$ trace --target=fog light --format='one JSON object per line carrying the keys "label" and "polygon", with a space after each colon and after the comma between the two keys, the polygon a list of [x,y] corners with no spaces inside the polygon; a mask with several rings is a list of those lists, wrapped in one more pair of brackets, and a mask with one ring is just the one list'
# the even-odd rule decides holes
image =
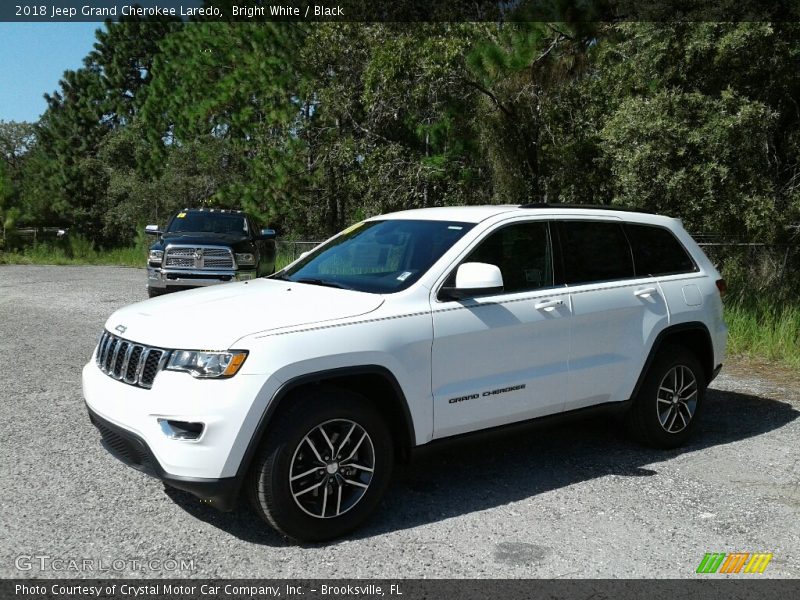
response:
{"label": "fog light", "polygon": [[162,430],[170,439],[192,441],[199,439],[203,432],[204,428],[204,423],[188,422],[158,418],[157,420]]}

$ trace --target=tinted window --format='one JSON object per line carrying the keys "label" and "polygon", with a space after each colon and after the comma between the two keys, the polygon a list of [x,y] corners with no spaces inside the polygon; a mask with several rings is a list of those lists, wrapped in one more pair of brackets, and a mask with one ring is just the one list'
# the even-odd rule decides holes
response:
{"label": "tinted window", "polygon": [[626,224],[626,231],[633,250],[635,268],[637,276],[653,276],[690,272],[697,270],[694,263],[684,248],[668,229],[653,226]]}
{"label": "tinted window", "polygon": [[574,284],[613,280],[634,277],[634,270],[630,247],[621,224],[607,222],[565,221],[559,223],[559,230],[564,262],[566,284]]}
{"label": "tinted window", "polygon": [[534,222],[507,226],[490,234],[463,262],[482,262],[498,266],[502,274],[505,292],[509,293],[530,290],[553,285],[553,274],[551,248],[548,224],[543,222]]}

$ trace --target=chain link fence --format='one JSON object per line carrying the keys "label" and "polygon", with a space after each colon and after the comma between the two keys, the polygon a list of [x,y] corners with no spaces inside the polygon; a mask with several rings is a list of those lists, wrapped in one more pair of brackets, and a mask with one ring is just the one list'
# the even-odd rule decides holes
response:
{"label": "chain link fence", "polygon": [[35,228],[24,228],[3,230],[0,234],[0,248],[13,249],[19,249],[35,245],[41,243],[58,243],[65,239],[68,234],[68,229],[64,227],[39,227]]}
{"label": "chain link fence", "polygon": [[800,243],[772,244],[744,241],[728,236],[696,235],[695,239],[726,280],[732,296],[738,300],[750,299],[757,293],[768,294],[772,300],[797,301],[800,297]]}

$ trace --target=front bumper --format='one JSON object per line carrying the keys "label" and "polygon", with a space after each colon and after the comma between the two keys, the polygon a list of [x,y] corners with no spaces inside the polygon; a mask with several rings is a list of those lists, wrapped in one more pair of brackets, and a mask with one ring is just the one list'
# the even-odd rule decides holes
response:
{"label": "front bumper", "polygon": [[[103,373],[93,359],[82,369],[83,393],[87,406],[95,415],[141,439],[146,445],[155,462],[164,473],[181,478],[220,479],[236,475],[244,452],[242,436],[255,427],[249,425],[253,417],[248,417],[255,399],[264,386],[264,376],[239,373],[233,378],[218,380],[196,379],[185,373],[162,371],[157,374],[150,390],[121,382]],[[175,439],[166,432],[162,424],[163,420],[170,420],[203,424],[202,436],[194,440]]]}
{"label": "front bumper", "polygon": [[167,485],[190,493],[218,509],[225,511],[231,511],[235,506],[241,484],[241,478],[236,477],[218,478],[205,478],[178,476],[166,472],[143,439],[137,435],[99,416],[86,404],[90,420],[99,431],[102,437],[102,445],[114,456],[124,463],[147,474],[160,479]]}
{"label": "front bumper", "polygon": [[183,289],[213,285],[233,281],[241,281],[253,279],[257,276],[256,269],[223,270],[217,271],[182,269],[166,269],[159,267],[148,266],[148,287],[153,290],[164,291],[175,289]]}

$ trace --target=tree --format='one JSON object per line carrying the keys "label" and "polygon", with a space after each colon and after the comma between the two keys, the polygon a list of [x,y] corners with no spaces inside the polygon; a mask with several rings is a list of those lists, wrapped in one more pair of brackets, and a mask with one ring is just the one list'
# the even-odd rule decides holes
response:
{"label": "tree", "polygon": [[482,138],[493,173],[494,196],[496,201],[513,203],[546,201],[559,195],[559,190],[548,190],[546,165],[548,154],[547,144],[554,124],[548,120],[558,114],[555,108],[562,103],[563,93],[575,80],[586,73],[591,51],[597,41],[598,23],[578,21],[571,23],[513,23],[487,29],[486,38],[469,55],[470,77],[467,82],[482,95]]}
{"label": "tree", "polygon": [[145,102],[153,74],[153,64],[159,52],[159,45],[170,34],[180,30],[183,24],[177,17],[173,18],[154,17],[148,18],[122,17],[119,22],[106,21],[105,29],[98,29],[96,33],[97,40],[92,51],[85,60],[89,63],[96,65],[101,69],[101,81],[105,90],[106,112],[117,127],[132,122]]}
{"label": "tree", "polygon": [[98,154],[109,135],[134,120],[143,101],[151,76],[150,69],[162,38],[179,26],[174,22],[159,20],[126,19],[119,23],[107,22],[104,30],[98,30],[94,50],[86,57],[82,69],[65,72],[56,92],[45,96],[49,106],[37,125],[35,154],[27,167],[21,200],[31,221],[41,223],[58,222],[72,227],[102,245],[113,245],[131,238],[108,225],[108,211],[111,201],[107,196],[111,174]]}
{"label": "tree", "polygon": [[0,157],[3,158],[10,169],[15,170],[20,168],[25,156],[32,148],[36,141],[35,128],[35,124],[24,122],[4,121],[0,120]]}
{"label": "tree", "polygon": [[354,220],[402,208],[485,202],[487,197],[479,175],[481,164],[470,108],[472,92],[458,75],[465,70],[464,56],[472,43],[475,29],[472,25],[442,24],[405,24],[383,25],[317,24],[310,31],[303,50],[304,67],[308,75],[303,93],[305,102],[299,135],[306,145],[309,187],[304,197],[305,208],[298,214],[317,235],[331,234]]}
{"label": "tree", "polygon": [[738,234],[765,241],[779,241],[787,237],[786,224],[800,220],[800,112],[797,101],[800,96],[800,75],[796,67],[800,51],[800,25],[789,23],[743,23],[688,23],[656,24],[632,23],[616,25],[615,42],[603,50],[597,66],[603,92],[612,98],[603,122],[598,123],[612,180],[614,201],[663,211],[683,217],[694,233]]}
{"label": "tree", "polygon": [[302,160],[296,161],[299,146],[295,126],[300,107],[298,91],[301,77],[295,61],[304,33],[297,24],[263,23],[196,23],[168,37],[161,46],[161,53],[155,62],[152,89],[142,111],[155,152],[150,172],[157,174],[166,154],[175,148],[198,144],[213,147],[225,146],[227,150],[218,156],[229,176],[200,200],[222,206],[243,207],[267,219],[278,219],[290,211],[302,176]]}
{"label": "tree", "polygon": [[22,212],[19,206],[18,191],[19,184],[22,179],[22,173],[25,162],[36,141],[35,128],[33,124],[22,122],[12,122],[0,121],[0,225],[2,229],[3,238],[5,238],[7,229],[12,228],[20,217]]}

